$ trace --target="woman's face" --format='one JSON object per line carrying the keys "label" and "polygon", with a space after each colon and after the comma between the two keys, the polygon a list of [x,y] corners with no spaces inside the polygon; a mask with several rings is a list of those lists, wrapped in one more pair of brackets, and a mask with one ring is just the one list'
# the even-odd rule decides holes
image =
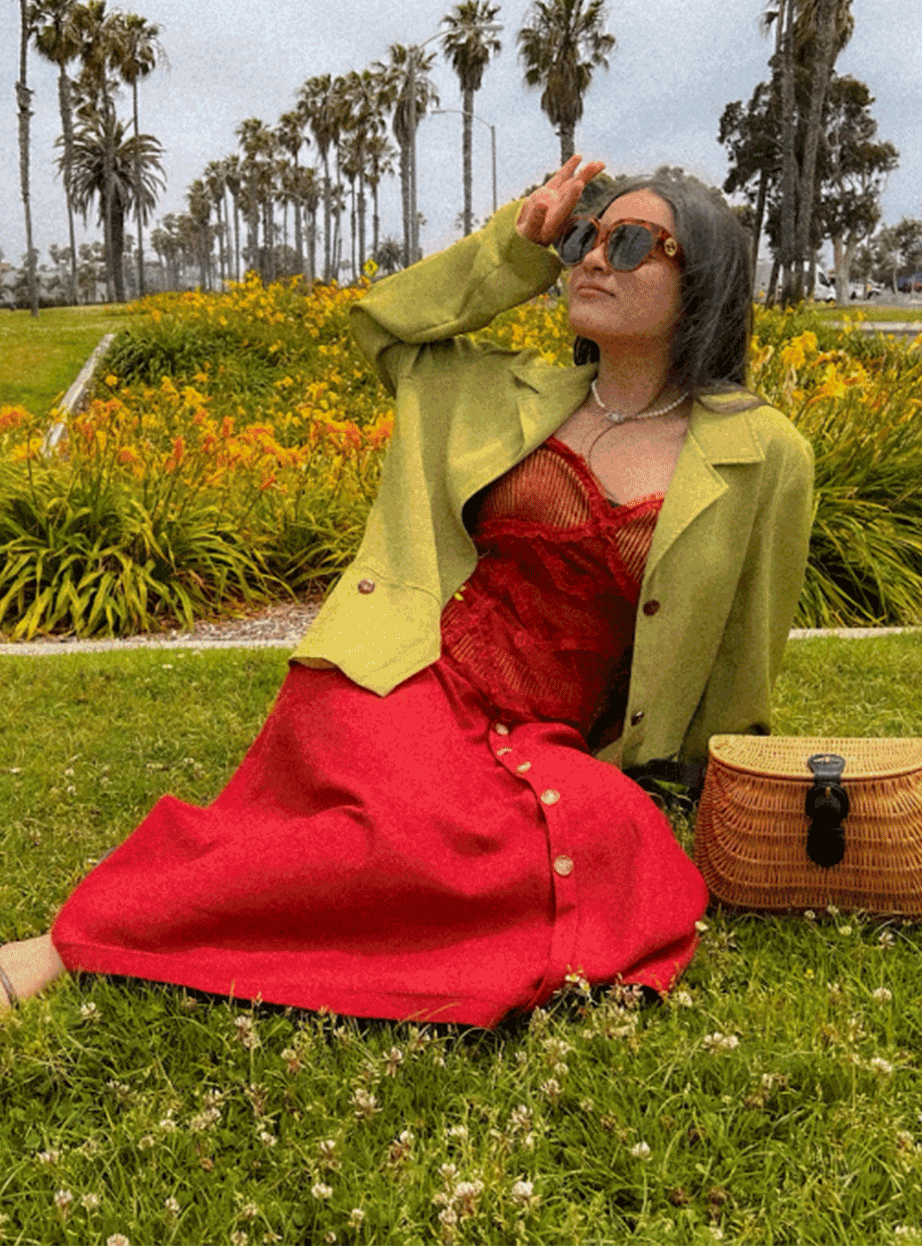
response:
{"label": "woman's face", "polygon": [[[668,346],[681,313],[681,267],[657,249],[636,270],[625,272],[611,270],[601,246],[597,245],[571,272],[569,286],[570,323],[575,333],[597,343],[603,351],[609,346],[614,349],[625,339],[660,340]],[[643,220],[663,226],[675,235],[675,221],[670,205],[650,190],[639,190],[619,197],[606,210],[601,219],[606,226],[625,217]]]}

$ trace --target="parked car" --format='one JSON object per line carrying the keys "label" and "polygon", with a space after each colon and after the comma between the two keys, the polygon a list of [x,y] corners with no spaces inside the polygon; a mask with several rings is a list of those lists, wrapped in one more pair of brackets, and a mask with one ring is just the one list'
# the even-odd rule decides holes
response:
{"label": "parked car", "polygon": [[908,293],[918,293],[922,292],[922,272],[909,276],[897,278],[897,290]]}
{"label": "parked car", "polygon": [[[814,297],[816,301],[836,302],[836,289],[835,278],[822,270],[817,270]],[[870,282],[866,284],[855,282],[849,282],[847,287],[850,300],[871,299],[879,296],[883,288],[878,283]]]}

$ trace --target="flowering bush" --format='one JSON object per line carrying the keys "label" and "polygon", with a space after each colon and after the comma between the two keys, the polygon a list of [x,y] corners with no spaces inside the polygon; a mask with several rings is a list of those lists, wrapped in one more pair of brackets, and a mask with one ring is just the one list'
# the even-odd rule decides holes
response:
{"label": "flowering bush", "polygon": [[[328,583],[354,555],[377,484],[393,417],[392,405],[349,338],[346,313],[362,289],[308,288],[297,282],[267,288],[250,279],[220,294],[170,294],[143,300],[133,324],[115,341],[93,400],[84,412],[62,420],[52,448],[47,426],[19,408],[0,409],[0,624],[19,638],[43,631],[125,635]],[[817,458],[815,525],[808,574],[798,620],[804,626],[922,622],[922,508],[916,484],[922,473],[922,422],[919,418],[922,352],[894,341],[831,328],[814,315],[758,311],[751,385],[792,418],[813,444]],[[479,334],[511,350],[532,348],[550,363],[570,360],[571,338],[564,300],[546,296],[504,314]]]}

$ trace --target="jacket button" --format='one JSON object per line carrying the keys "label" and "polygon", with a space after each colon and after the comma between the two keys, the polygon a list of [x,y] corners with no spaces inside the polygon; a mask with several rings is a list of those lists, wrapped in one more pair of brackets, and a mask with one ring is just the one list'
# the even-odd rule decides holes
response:
{"label": "jacket button", "polygon": [[642,710],[637,710],[631,717],[630,722],[632,726],[637,725],[644,717],[646,713]]}
{"label": "jacket button", "polygon": [[555,859],[553,867],[558,876],[564,877],[568,876],[572,873],[574,866],[573,860],[569,856],[561,855]]}
{"label": "jacket button", "polygon": [[643,613],[647,616],[653,616],[660,610],[660,602],[656,600],[650,600],[645,603],[643,607]]}
{"label": "jacket button", "polygon": [[363,594],[369,594],[373,592],[376,586],[374,580],[364,579],[359,581],[357,587],[359,592]]}

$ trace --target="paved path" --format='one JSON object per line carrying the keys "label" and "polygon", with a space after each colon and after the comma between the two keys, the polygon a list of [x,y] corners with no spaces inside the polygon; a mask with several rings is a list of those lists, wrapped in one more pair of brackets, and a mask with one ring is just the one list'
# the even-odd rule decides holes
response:
{"label": "paved path", "polygon": [[[117,639],[83,641],[70,639],[58,641],[12,642],[0,644],[0,657],[41,656],[81,653],[125,652],[141,649],[171,650],[182,649],[259,649],[274,648],[292,651],[304,632],[285,636],[212,638],[204,638],[182,633],[174,633],[162,637],[142,636]],[[789,633],[790,640],[828,636],[851,639],[871,638],[880,636],[909,633],[922,633],[922,627],[900,628],[812,629],[794,629]]]}

